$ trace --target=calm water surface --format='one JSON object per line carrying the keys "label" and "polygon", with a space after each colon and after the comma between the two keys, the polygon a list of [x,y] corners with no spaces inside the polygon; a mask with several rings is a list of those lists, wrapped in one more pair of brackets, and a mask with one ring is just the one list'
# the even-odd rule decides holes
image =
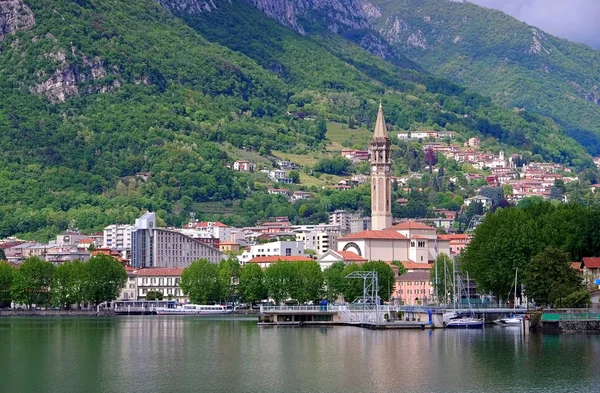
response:
{"label": "calm water surface", "polygon": [[440,392],[600,392],[600,335],[521,336],[520,330],[512,328],[491,328],[480,331],[372,331],[349,327],[311,328],[258,328],[254,319],[208,319],[192,317],[157,316],[96,319],[71,318],[67,319],[0,319],[0,393],[127,392],[175,393],[190,392]]}

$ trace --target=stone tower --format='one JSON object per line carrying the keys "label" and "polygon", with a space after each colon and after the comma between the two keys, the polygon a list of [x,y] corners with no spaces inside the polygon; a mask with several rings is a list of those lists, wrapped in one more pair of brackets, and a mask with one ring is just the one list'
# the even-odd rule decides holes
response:
{"label": "stone tower", "polygon": [[371,225],[373,230],[380,230],[392,226],[391,203],[391,141],[388,135],[381,102],[380,104],[374,134],[372,138],[370,146],[371,154],[371,177],[372,221]]}

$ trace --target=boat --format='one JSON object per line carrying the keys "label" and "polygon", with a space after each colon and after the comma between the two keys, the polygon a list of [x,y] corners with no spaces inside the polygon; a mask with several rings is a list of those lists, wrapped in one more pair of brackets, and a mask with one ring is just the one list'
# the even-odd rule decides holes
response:
{"label": "boat", "polygon": [[[522,326],[523,320],[523,315],[516,315],[516,305],[518,280],[518,269],[516,269],[515,274],[515,280],[513,308],[513,314],[509,317],[499,318],[493,321],[496,325],[505,326],[514,326],[518,327]],[[510,291],[509,294],[510,296]]]}
{"label": "boat", "polygon": [[471,317],[473,316],[464,315],[454,312],[444,314],[443,319],[444,327],[450,329],[480,329],[484,327],[484,323],[483,319],[477,318]]}
{"label": "boat", "polygon": [[224,305],[205,305],[187,304],[179,305],[175,307],[158,307],[154,309],[157,315],[189,315],[202,316],[223,315],[232,313],[233,309],[228,307]]}

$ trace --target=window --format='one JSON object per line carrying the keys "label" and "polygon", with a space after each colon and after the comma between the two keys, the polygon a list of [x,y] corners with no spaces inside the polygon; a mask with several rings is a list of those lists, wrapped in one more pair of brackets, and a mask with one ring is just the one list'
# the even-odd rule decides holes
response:
{"label": "window", "polygon": [[287,253],[284,255],[289,256],[291,256],[292,255],[291,248],[286,248],[285,251],[286,249],[285,253]]}

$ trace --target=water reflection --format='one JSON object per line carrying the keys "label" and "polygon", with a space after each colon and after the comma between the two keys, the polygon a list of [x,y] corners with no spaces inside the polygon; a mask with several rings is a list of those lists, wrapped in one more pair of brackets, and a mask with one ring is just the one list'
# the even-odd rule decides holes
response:
{"label": "water reflection", "polygon": [[170,316],[164,317],[129,317],[106,319],[0,319],[0,355],[4,362],[0,378],[0,392],[166,392],[344,392],[521,392],[573,392],[594,391],[600,380],[596,372],[600,363],[600,336],[574,335],[551,336],[523,335],[519,329],[497,328],[478,331],[371,331],[353,327],[277,328],[259,328],[252,319],[211,319]]}

